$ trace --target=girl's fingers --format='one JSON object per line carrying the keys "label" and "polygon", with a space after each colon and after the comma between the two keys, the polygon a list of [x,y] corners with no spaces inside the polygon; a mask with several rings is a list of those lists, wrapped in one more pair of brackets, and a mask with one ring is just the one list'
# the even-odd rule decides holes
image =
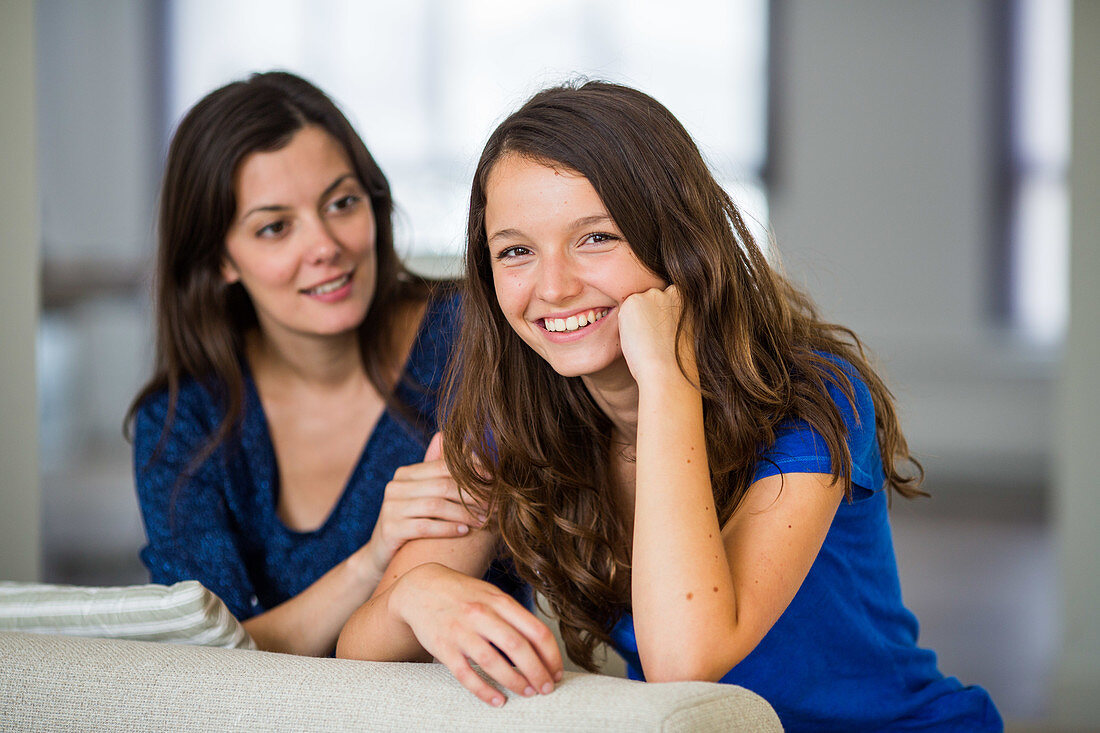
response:
{"label": "girl's fingers", "polygon": [[486,681],[472,668],[465,655],[460,650],[448,650],[437,653],[436,658],[450,670],[460,684],[484,702],[495,707],[501,707],[505,701],[505,696]]}
{"label": "girl's fingers", "polygon": [[466,655],[482,669],[486,674],[500,685],[520,696],[530,696],[536,694],[537,689],[520,671],[515,668],[491,645],[484,638],[476,637],[470,641]]}
{"label": "girl's fingers", "polygon": [[545,670],[553,681],[560,681],[563,670],[563,662],[557,642],[549,628],[529,611],[513,599],[506,597],[512,603],[504,603],[497,609],[503,619],[525,637],[531,648],[538,656]]}
{"label": "girl's fingers", "polygon": [[496,647],[510,660],[511,664],[506,661],[493,649],[501,665],[496,664],[496,659],[490,658],[491,666],[482,665],[492,677],[509,689],[522,695],[545,694],[551,692],[554,686],[553,674],[529,640],[515,629],[505,624],[505,627],[498,632],[493,640]]}
{"label": "girl's fingers", "polygon": [[[514,599],[502,594],[494,594],[484,602],[469,605],[464,613],[478,636],[472,649],[467,648],[467,655],[473,658],[487,673],[504,686],[520,695],[551,692],[553,688],[554,671],[547,666],[542,656],[533,646],[540,642],[526,634],[511,621],[509,616],[516,616],[514,609],[530,616]],[[545,630],[545,626],[532,617],[534,623]],[[550,643],[557,649],[551,634]],[[538,637],[537,631],[533,636]]]}

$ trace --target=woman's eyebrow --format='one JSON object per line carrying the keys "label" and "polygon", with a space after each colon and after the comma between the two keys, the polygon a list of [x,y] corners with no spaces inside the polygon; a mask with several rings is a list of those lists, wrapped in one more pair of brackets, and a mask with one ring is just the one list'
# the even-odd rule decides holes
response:
{"label": "woman's eyebrow", "polygon": [[339,176],[322,192],[318,198],[319,202],[326,198],[346,180],[354,177],[352,173],[346,172]]}
{"label": "woman's eyebrow", "polygon": [[[257,212],[276,212],[289,210],[291,207],[280,204],[266,204],[253,207],[240,217],[242,221]],[[336,189],[349,178],[354,178],[353,174],[349,172],[340,175],[322,191],[318,198],[319,201],[324,200]]]}

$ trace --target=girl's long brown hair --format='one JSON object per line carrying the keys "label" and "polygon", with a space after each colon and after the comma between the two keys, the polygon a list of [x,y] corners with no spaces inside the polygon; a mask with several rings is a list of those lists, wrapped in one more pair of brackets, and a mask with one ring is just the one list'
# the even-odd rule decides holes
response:
{"label": "girl's long brown hair", "polygon": [[342,146],[370,200],[376,224],[377,279],[373,299],[357,336],[366,376],[399,414],[416,425],[420,417],[396,399],[392,376],[397,347],[394,323],[404,305],[425,298],[434,283],[408,273],[395,253],[392,222],[393,203],[388,182],[358,134],[331,99],[306,80],[287,72],[266,72],[221,87],[200,100],[180,122],[169,149],[160,198],[155,290],[156,336],[154,375],[138,393],[125,416],[128,434],[139,406],[151,395],[167,390],[170,400],[161,443],[171,426],[182,379],[194,378],[223,405],[224,414],[214,434],[191,461],[189,469],[195,469],[236,429],[245,399],[241,362],[245,333],[258,326],[255,309],[241,284],[227,284],[221,275],[226,235],[237,212],[234,178],[241,163],[251,153],[278,150],[289,143],[294,134],[309,124],[322,128]]}
{"label": "girl's long brown hair", "polygon": [[683,304],[680,327],[692,324],[704,411],[707,452],[719,521],[724,525],[744,498],[762,450],[774,442],[779,423],[792,418],[805,420],[825,438],[831,454],[831,472],[851,497],[851,459],[844,420],[826,388],[832,382],[852,401],[851,380],[822,352],[847,360],[870,389],[887,486],[906,497],[920,495],[921,466],[909,455],[890,393],[871,367],[859,340],[850,329],[821,321],[810,300],[769,265],[731,199],[714,179],[688,133],[665,107],[642,92],[610,83],[591,82],[542,90],[502,123],[489,138],[474,175],[468,223],[465,316],[448,382],[444,448],[455,479],[489,504],[493,523],[524,579],[542,594],[558,616],[569,657],[592,670],[594,649],[630,604],[630,539],[614,503],[610,480],[612,427],[578,378],[563,378],[523,342],[504,319],[496,299],[484,224],[487,179],[495,163],[510,153],[581,173],[589,180],[642,264],[679,289]]}

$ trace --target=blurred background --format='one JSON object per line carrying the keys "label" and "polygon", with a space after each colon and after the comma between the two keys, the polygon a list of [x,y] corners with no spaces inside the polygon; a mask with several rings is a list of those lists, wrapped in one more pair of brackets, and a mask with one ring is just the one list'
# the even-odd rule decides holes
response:
{"label": "blurred background", "polygon": [[1090,368],[1098,358],[1097,262],[1100,113],[1100,4],[1085,0],[556,0],[407,0],[401,3],[286,0],[5,0],[0,4],[3,155],[0,306],[4,309],[0,362],[0,578],[99,585],[148,582],[137,555],[144,541],[121,419],[152,366],[151,276],[159,178],[171,130],[204,93],[253,71],[283,67],[312,79],[342,106],[390,178],[399,208],[398,245],[414,268],[430,273],[457,272],[470,174],[493,125],[543,85],[587,75],[635,85],[664,102],[692,133],[720,180],[751,217],[773,260],[813,295],[827,319],[853,327],[869,346],[898,400],[910,445],[925,464],[931,500],[893,502],[892,518],[904,597],[922,621],[921,643],[938,651],[942,671],[987,688],[1014,730],[1084,730],[1100,719],[1100,589],[1094,569],[1100,506],[1084,463],[1100,439],[1100,396]]}

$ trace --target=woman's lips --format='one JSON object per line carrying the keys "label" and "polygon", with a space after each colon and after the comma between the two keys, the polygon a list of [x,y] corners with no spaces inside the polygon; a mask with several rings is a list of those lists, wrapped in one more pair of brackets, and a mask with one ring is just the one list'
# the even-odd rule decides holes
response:
{"label": "woman's lips", "polygon": [[305,295],[323,302],[333,302],[341,300],[350,293],[354,271],[350,271],[342,275],[310,288],[299,291]]}

